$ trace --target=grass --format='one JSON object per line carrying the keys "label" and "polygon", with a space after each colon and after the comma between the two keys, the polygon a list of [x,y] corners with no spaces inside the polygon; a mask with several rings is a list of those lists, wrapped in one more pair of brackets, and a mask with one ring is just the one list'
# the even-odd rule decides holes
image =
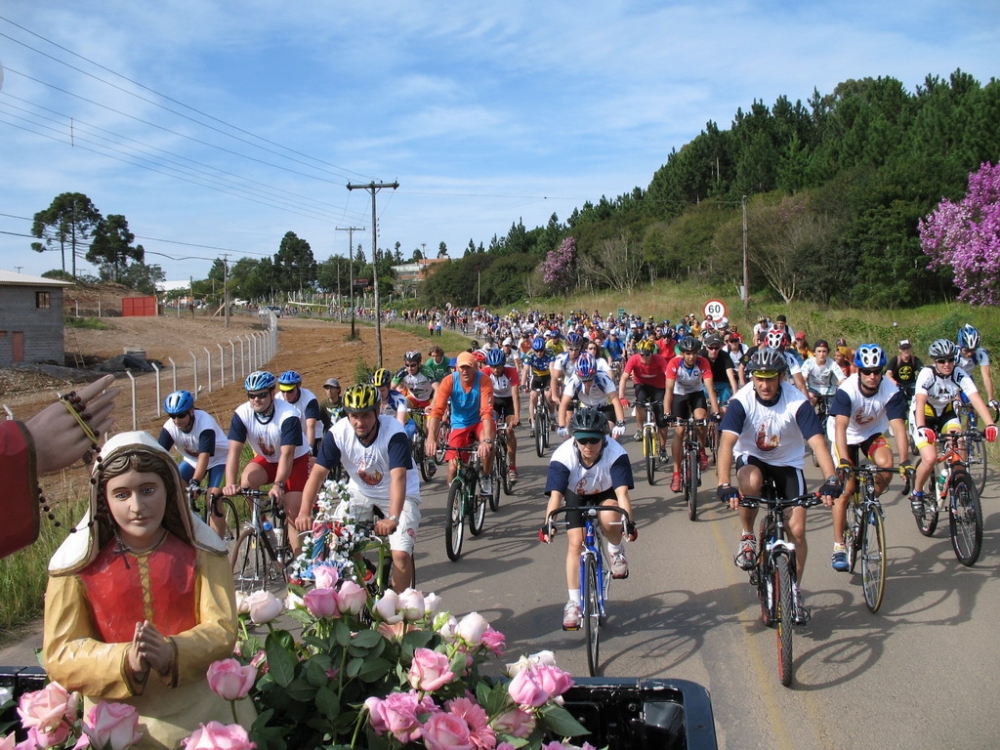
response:
{"label": "grass", "polygon": [[64,325],[74,328],[100,330],[106,330],[112,327],[98,318],[86,317],[64,317]]}

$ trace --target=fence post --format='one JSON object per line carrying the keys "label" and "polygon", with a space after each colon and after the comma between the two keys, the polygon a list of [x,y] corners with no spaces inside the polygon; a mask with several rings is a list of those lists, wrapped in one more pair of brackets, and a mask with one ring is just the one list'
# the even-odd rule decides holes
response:
{"label": "fence post", "polygon": [[177,368],[176,363],[173,358],[168,356],[167,358],[171,365],[172,369],[172,377],[173,391],[177,391]]}
{"label": "fence post", "polygon": [[7,420],[12,420],[15,418],[13,412],[7,404],[3,404],[2,407],[7,416]]}
{"label": "fence post", "polygon": [[131,396],[132,418],[132,430],[134,431],[138,429],[137,415],[136,390],[136,383],[135,378],[131,370],[125,370],[131,382]]}
{"label": "fence post", "polygon": [[232,380],[234,383],[237,379],[236,374],[236,362],[235,345],[231,339],[228,342],[230,346],[231,350],[231,368]]}
{"label": "fence post", "polygon": [[162,401],[161,396],[161,384],[160,379],[161,367],[154,362],[150,362],[155,371],[156,375],[156,415],[158,419],[161,415],[161,405]]}
{"label": "fence post", "polygon": [[211,352],[207,347],[203,347],[203,349],[206,353],[207,357],[207,368],[208,388],[208,392],[211,393],[213,389],[212,384],[212,373]]}
{"label": "fence post", "polygon": [[193,387],[192,391],[197,398],[198,388],[197,358],[194,353],[189,351],[190,356],[192,357],[193,363]]}
{"label": "fence post", "polygon": [[223,388],[225,384],[225,374],[224,351],[222,344],[216,343],[220,351],[220,382],[219,387]]}
{"label": "fence post", "polygon": [[245,378],[247,373],[245,369],[246,361],[246,357],[244,347],[244,341],[241,334],[238,338],[240,345],[240,366],[241,378]]}

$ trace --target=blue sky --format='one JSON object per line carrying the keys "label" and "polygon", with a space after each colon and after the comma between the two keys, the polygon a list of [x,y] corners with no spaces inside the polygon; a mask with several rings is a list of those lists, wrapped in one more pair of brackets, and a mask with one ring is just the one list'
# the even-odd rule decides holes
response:
{"label": "blue sky", "polygon": [[[353,238],[371,251],[371,204],[367,191],[346,189],[347,183],[399,182],[399,189],[378,192],[379,247],[400,245],[405,257],[422,244],[432,256],[443,240],[454,258],[462,255],[470,240],[487,245],[521,219],[528,228],[545,224],[554,212],[562,221],[584,203],[646,187],[669,153],[694,138],[710,119],[727,129],[737,108],[783,96],[805,102],[816,88],[825,95],[843,80],[879,75],[897,77],[911,92],[929,73],[945,77],[959,67],[985,83],[1000,70],[1000,4],[937,0],[846,2],[524,2],[517,0],[418,2],[162,0],[156,3],[7,0],[0,8],[0,62],[5,67],[0,106],[0,267],[35,274],[60,266],[59,254],[30,251],[31,218],[61,192],[84,192],[104,214],[124,214],[151,262],[161,264],[169,280],[205,277],[214,257],[271,256],[288,230],[309,242],[318,261],[347,250],[348,236],[336,227],[366,227]],[[182,168],[183,180],[167,173]]]}

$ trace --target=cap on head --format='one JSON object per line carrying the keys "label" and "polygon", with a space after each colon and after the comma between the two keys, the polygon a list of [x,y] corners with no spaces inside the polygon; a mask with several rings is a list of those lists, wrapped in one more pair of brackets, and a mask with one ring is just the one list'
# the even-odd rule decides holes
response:
{"label": "cap on head", "polygon": [[456,359],[456,367],[470,367],[475,368],[477,365],[475,356],[469,352],[461,352]]}
{"label": "cap on head", "polygon": [[335,378],[329,378],[324,384],[324,388],[330,387],[335,388],[340,388],[341,386],[339,380]]}
{"label": "cap on head", "polygon": [[908,339],[904,339],[899,341],[898,346],[899,349],[904,350],[912,349],[912,342]]}

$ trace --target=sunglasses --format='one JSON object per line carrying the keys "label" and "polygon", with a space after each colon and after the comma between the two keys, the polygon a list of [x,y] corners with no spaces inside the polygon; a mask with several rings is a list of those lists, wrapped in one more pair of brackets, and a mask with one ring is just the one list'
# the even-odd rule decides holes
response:
{"label": "sunglasses", "polygon": [[950,364],[954,364],[954,360],[947,358],[943,358],[941,359],[936,359],[934,360],[936,364],[941,365]]}
{"label": "sunglasses", "polygon": [[753,372],[753,377],[767,380],[776,378],[779,374],[778,371],[772,371],[762,370]]}
{"label": "sunglasses", "polygon": [[602,442],[602,438],[592,437],[594,438],[576,438],[576,442],[582,445],[590,446],[595,445]]}
{"label": "sunglasses", "polygon": [[719,346],[708,346],[707,348],[708,350],[717,351],[721,349],[721,347]]}
{"label": "sunglasses", "polygon": [[247,396],[248,400],[262,400],[266,398],[270,393],[270,391],[261,391],[257,392],[247,392]]}
{"label": "sunglasses", "polygon": [[884,371],[880,368],[860,368],[858,372],[862,375],[870,376],[875,374],[882,375]]}
{"label": "sunglasses", "polygon": [[190,416],[193,412],[189,411],[180,414],[172,415],[172,420],[178,421],[186,418]]}

